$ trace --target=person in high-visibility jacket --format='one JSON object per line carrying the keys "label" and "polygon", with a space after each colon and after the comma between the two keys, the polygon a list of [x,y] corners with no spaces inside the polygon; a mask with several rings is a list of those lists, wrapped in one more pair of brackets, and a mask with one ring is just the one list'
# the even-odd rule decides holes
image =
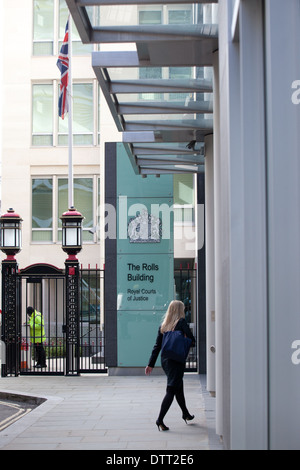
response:
{"label": "person in high-visibility jacket", "polygon": [[29,318],[30,334],[31,339],[31,343],[35,345],[36,358],[37,362],[35,366],[37,368],[43,368],[47,367],[46,362],[46,355],[45,350],[43,344],[46,340],[45,332],[44,327],[44,320],[42,314],[33,308],[30,305],[27,309],[27,314]]}

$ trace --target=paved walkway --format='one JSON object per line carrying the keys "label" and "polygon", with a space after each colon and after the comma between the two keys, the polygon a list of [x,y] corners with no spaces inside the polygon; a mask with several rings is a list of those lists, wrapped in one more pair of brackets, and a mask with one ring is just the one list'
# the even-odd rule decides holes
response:
{"label": "paved walkway", "polygon": [[164,421],[171,429],[167,432],[158,432],[155,422],[166,387],[166,380],[164,376],[130,376],[83,375],[79,377],[48,376],[28,376],[0,378],[0,391],[47,399],[43,403],[0,432],[0,450],[113,450],[117,451],[140,450],[182,450],[186,451],[197,450],[223,450],[219,438],[215,434],[215,416],[214,407],[215,401],[205,390],[205,377],[194,374],[185,374],[184,382],[186,399],[189,410],[195,417],[194,421],[187,425],[182,419],[180,410],[175,400]]}

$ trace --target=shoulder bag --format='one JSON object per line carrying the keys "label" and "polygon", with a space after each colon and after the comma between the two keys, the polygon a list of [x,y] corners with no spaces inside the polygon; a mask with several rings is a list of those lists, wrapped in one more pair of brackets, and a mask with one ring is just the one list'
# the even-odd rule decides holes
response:
{"label": "shoulder bag", "polygon": [[185,363],[187,358],[188,353],[192,342],[192,340],[184,335],[184,333],[180,330],[176,330],[174,331],[168,331],[163,334],[161,353],[161,355],[165,357],[181,363]]}

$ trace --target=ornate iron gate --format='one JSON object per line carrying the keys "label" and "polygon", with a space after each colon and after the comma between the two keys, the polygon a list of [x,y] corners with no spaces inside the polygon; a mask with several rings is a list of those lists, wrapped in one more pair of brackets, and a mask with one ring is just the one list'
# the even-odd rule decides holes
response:
{"label": "ornate iron gate", "polygon": [[103,301],[104,285],[104,270],[90,269],[80,269],[80,287],[79,291],[80,295],[80,362],[79,368],[82,373],[87,372],[106,372],[107,370],[105,363],[104,344],[104,305]]}
{"label": "ornate iron gate", "polygon": [[[104,280],[104,271],[97,269],[81,269],[77,266],[66,266],[66,271],[47,264],[37,264],[19,271],[16,264],[5,267],[3,283],[3,311],[2,340],[5,345],[6,353],[5,363],[2,367],[2,375],[36,374],[43,375],[53,374],[58,375],[76,375],[86,372],[105,372],[104,339],[103,301],[102,296]],[[27,306],[31,306],[36,310],[41,313],[44,324],[44,336],[42,345],[32,338],[32,333],[26,313]],[[37,364],[37,351],[43,350],[46,358],[45,364]]]}
{"label": "ornate iron gate", "polygon": [[[49,265],[34,265],[20,271],[18,278],[21,299],[20,306],[20,313],[22,329],[21,336],[21,349],[20,374],[65,374],[66,346],[66,338],[65,275],[64,271]],[[42,314],[44,324],[45,338],[45,342],[38,346],[43,348],[46,356],[46,362],[45,367],[36,366],[37,359],[36,355],[38,347],[31,336],[29,323],[26,313],[26,307],[31,306],[36,310]]]}

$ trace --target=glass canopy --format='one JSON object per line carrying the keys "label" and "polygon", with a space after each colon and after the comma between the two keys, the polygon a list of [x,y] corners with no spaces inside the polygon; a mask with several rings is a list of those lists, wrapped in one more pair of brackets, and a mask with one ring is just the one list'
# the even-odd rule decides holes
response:
{"label": "glass canopy", "polygon": [[117,127],[122,134],[122,138],[135,171],[141,174],[150,174],[202,172],[204,164],[204,138],[213,132],[213,52],[218,49],[217,13],[217,1],[190,3],[180,0],[167,0],[162,4],[155,0],[145,2],[141,0],[66,0],[83,43],[99,43],[98,51],[92,54],[92,65]]}

